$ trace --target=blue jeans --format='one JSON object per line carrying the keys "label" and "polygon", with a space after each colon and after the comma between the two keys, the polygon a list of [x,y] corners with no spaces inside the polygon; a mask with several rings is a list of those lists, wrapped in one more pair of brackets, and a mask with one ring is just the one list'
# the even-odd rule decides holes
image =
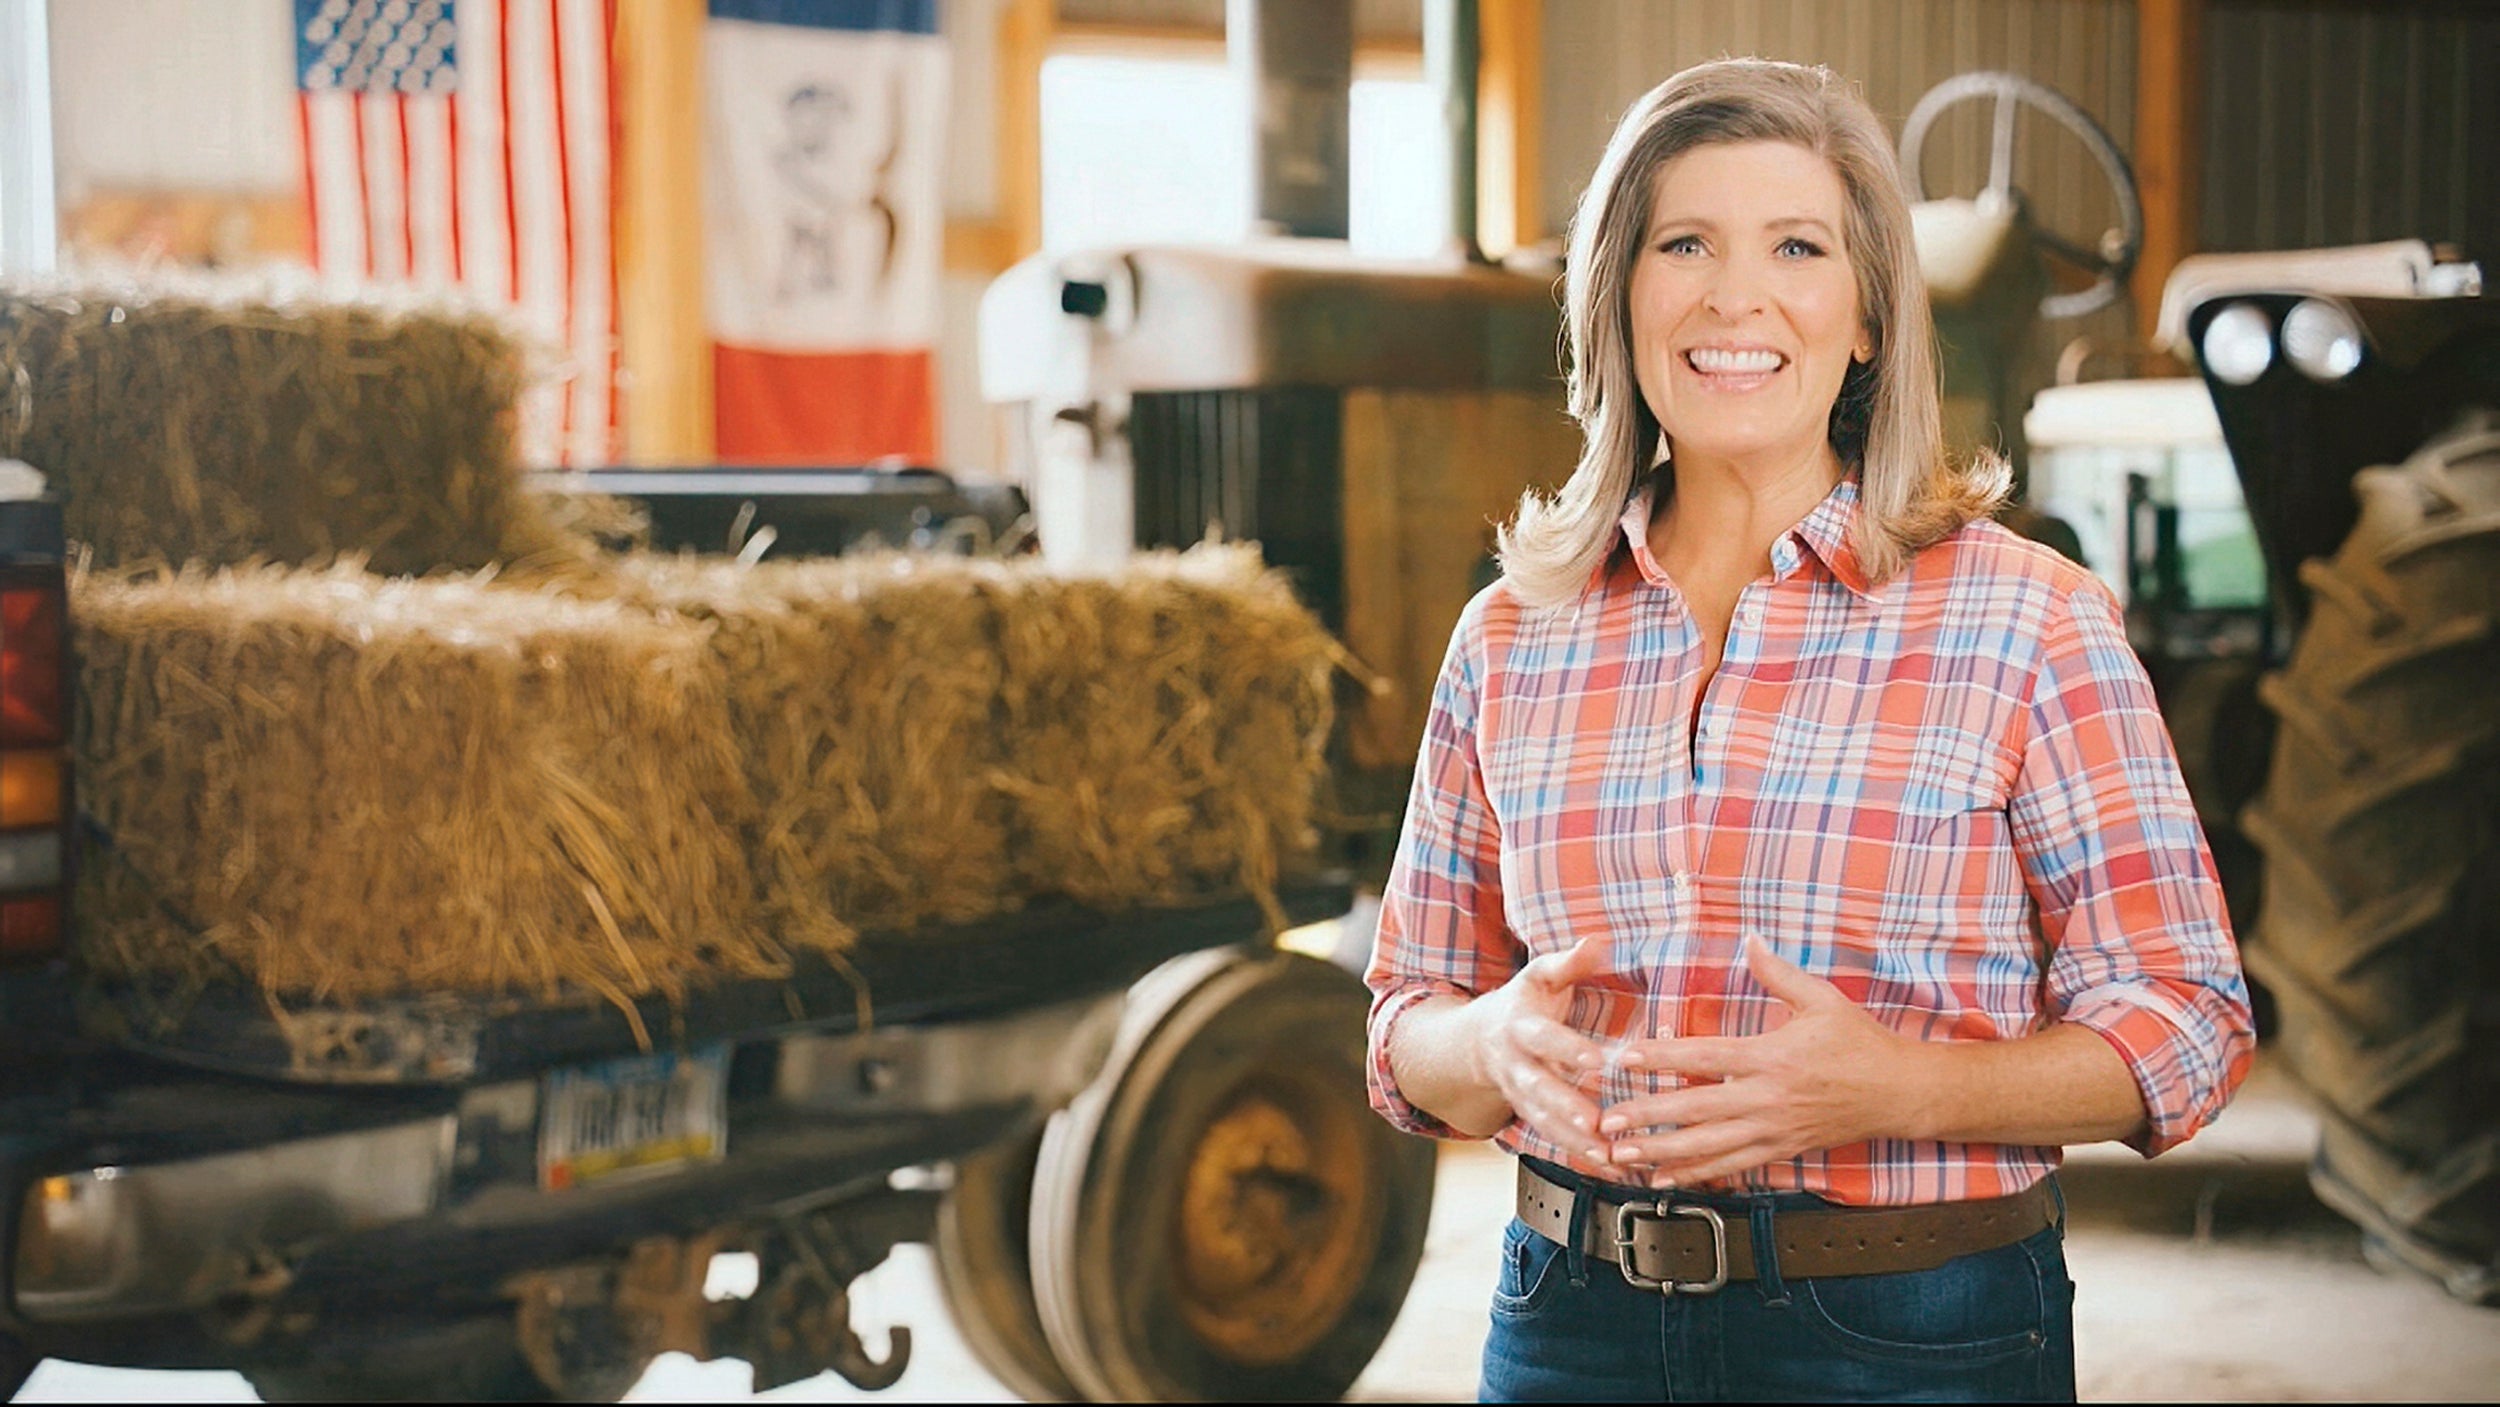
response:
{"label": "blue jeans", "polygon": [[[1772,1266],[1757,1280],[1732,1281],[1716,1294],[1666,1296],[1628,1284],[1613,1264],[1572,1254],[1514,1219],[1505,1234],[1479,1388],[1482,1401],[2074,1401],[2072,1298],[2059,1227],[1925,1271],[1801,1280],[1781,1278]],[[1749,1220],[1758,1230],[1782,1209],[1827,1205],[1808,1194],[1689,1197],[1718,1207],[1731,1223]]]}

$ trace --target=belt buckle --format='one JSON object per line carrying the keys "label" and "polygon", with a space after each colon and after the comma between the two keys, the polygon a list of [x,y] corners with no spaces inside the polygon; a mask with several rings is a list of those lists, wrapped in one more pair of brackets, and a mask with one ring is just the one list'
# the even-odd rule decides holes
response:
{"label": "belt buckle", "polygon": [[[1684,1294],[1703,1295],[1719,1292],[1728,1281],[1727,1234],[1725,1220],[1719,1211],[1707,1205],[1677,1203],[1663,1200],[1655,1202],[1628,1202],[1618,1205],[1615,1212],[1614,1241],[1618,1254],[1618,1266],[1626,1281],[1636,1287],[1668,1295]],[[1642,1276],[1636,1269],[1634,1243],[1636,1222],[1642,1217],[1663,1221],[1672,1215],[1702,1219],[1710,1227],[1714,1258],[1714,1273],[1706,1280],[1680,1280]]]}

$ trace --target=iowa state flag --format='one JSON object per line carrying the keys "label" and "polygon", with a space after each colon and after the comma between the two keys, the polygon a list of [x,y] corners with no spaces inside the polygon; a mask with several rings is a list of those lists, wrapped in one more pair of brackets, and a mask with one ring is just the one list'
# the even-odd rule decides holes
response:
{"label": "iowa state flag", "polygon": [[934,366],[942,249],[942,161],[947,72],[935,0],[709,0],[706,64],[706,280],[714,349],[718,457],[736,463],[856,463],[891,456],[932,463],[936,452]]}

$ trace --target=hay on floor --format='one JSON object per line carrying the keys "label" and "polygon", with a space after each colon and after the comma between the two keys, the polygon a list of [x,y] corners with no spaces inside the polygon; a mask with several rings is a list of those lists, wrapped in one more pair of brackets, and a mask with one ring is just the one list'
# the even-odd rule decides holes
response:
{"label": "hay on floor", "polygon": [[384,575],[582,555],[582,541],[553,523],[517,473],[513,429],[526,370],[523,349],[499,319],[445,305],[360,303],[268,296],[210,284],[0,288],[0,457],[21,458],[45,473],[62,499],[69,536],[89,546],[98,565],[275,562],[320,565],[354,554]]}

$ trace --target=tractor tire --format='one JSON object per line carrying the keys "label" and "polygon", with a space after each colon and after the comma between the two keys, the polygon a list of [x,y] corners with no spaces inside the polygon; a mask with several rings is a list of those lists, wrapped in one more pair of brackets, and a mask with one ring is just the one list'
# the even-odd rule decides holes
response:
{"label": "tractor tire", "polygon": [[2321,1106],[2324,1128],[2310,1178],[2322,1200],[2356,1222],[2388,1252],[2471,1303],[2500,1302],[2500,416],[2480,411],[2397,466],[2367,469],[2354,478],[2360,520],[2333,558],[2303,564],[2312,614],[2286,666],[2260,686],[2280,725],[2266,787],[2243,821],[2264,856],[2264,895],[2246,955],[2251,974],[2270,989],[2281,1013],[2276,1054]]}

